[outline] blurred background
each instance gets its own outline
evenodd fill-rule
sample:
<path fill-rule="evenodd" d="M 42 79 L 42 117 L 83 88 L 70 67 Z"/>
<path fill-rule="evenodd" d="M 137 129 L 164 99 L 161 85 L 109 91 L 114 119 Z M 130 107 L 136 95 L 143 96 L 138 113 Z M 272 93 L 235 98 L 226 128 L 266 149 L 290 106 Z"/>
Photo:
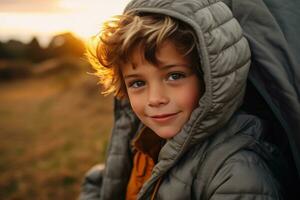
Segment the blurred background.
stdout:
<path fill-rule="evenodd" d="M 55 199 L 69 200 L 78 198 L 80 190 L 80 184 L 86 171 L 95 164 L 103 162 L 108 138 L 112 127 L 112 96 L 103 97 L 95 76 L 88 74 L 88 72 L 94 72 L 84 57 L 85 43 L 89 38 L 99 32 L 102 22 L 112 16 L 121 13 L 128 0 L 4 0 L 0 0 L 0 196 L 0 200 Z"/>

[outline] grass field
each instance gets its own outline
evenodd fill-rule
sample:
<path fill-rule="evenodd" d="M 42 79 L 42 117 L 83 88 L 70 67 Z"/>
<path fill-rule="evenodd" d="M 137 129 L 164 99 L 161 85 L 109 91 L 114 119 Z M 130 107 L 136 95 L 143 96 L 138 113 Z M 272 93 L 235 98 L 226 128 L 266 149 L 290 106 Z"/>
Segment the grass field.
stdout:
<path fill-rule="evenodd" d="M 104 161 L 104 156 L 112 123 L 112 97 L 103 97 L 100 93 L 96 78 L 82 71 L 74 73 L 64 72 L 45 76 L 0 82 L 0 200 L 26 200 L 33 199 L 44 200 L 48 199 L 63 200 L 75 199 L 79 196 L 80 184 L 85 172 L 93 165 Z"/>

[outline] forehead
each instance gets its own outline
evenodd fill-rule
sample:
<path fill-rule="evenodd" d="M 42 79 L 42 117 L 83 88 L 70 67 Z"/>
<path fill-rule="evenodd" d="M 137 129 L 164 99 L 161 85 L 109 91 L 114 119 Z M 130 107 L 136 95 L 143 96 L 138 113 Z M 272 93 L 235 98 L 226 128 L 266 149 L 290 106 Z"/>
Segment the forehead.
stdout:
<path fill-rule="evenodd" d="M 175 44 L 171 41 L 167 40 L 160 45 L 152 55 L 155 59 L 152 60 L 145 58 L 145 51 L 147 51 L 144 46 L 140 45 L 135 47 L 130 55 L 130 56 L 126 64 L 126 66 L 130 65 L 133 70 L 137 69 L 138 67 L 142 65 L 143 66 L 150 63 L 156 67 L 160 67 L 168 65 L 183 65 L 190 66 L 191 62 L 190 56 L 187 56 L 183 54 L 176 48 Z"/>

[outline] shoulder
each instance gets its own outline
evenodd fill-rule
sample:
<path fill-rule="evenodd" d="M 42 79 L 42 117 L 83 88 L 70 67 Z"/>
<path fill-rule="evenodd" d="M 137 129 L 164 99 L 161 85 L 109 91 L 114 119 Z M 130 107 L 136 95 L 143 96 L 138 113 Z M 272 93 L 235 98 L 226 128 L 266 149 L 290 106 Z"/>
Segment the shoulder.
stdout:
<path fill-rule="evenodd" d="M 236 153 L 227 159 L 218 172 L 214 178 L 215 179 L 221 178 L 223 176 L 230 176 L 232 180 L 233 178 L 237 180 L 238 181 L 239 179 L 244 180 L 243 183 L 240 183 L 239 181 L 239 185 L 242 184 L 248 184 L 246 185 L 254 184 L 258 186 L 257 183 L 268 183 L 269 181 L 267 180 L 272 173 L 262 158 L 256 153 L 251 151 L 245 150 L 241 150 Z"/>
<path fill-rule="evenodd" d="M 278 182 L 276 181 L 267 165 L 261 157 L 256 153 L 252 151 L 246 150 L 241 150 L 231 156 L 225 161 L 217 172 L 212 179 L 207 188 L 207 193 L 214 196 L 218 196 L 222 199 L 223 197 L 228 195 L 233 196 L 253 197 L 261 196 L 265 199 L 280 199 Z"/>

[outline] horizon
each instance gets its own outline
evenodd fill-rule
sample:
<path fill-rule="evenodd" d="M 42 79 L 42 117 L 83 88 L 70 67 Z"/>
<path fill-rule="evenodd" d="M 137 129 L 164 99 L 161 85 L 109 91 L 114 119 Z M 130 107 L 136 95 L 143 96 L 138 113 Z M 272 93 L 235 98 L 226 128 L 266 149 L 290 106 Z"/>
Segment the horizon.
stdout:
<path fill-rule="evenodd" d="M 29 44 L 34 38 L 37 39 L 37 40 L 39 44 L 42 48 L 47 48 L 51 41 L 54 37 L 60 35 L 70 33 L 76 38 L 84 42 L 87 38 L 82 37 L 73 32 L 69 31 L 67 33 L 67 31 L 65 32 L 59 32 L 55 34 L 43 37 L 34 35 L 22 38 L 13 38 L 1 39 L 0 37 L 0 42 L 3 43 L 8 43 L 10 41 L 15 41 L 20 42 L 26 45 L 27 44 Z"/>
<path fill-rule="evenodd" d="M 112 0 L 108 2 L 104 0 L 45 0 L 41 1 L 37 0 L 2 0 L 0 3 L 0 17 L 1 21 L 0 26 L 0 42 L 6 42 L 10 40 L 17 40 L 26 43 L 30 42 L 35 37 L 37 38 L 41 46 L 46 47 L 53 36 L 66 32 L 71 32 L 74 36 L 84 40 L 98 33 L 101 27 L 101 24 L 107 19 L 115 15 L 121 14 L 125 6 L 130 0 L 117 1 L 119 0 Z"/>

